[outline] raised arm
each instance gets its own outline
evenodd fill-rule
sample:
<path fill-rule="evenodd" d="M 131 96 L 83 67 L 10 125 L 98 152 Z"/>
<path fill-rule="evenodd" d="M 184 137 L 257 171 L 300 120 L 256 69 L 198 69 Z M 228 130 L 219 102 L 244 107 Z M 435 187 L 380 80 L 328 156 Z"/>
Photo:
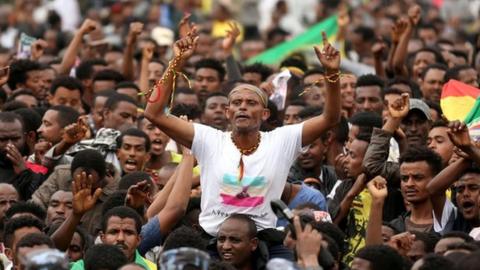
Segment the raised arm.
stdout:
<path fill-rule="evenodd" d="M 385 69 L 383 65 L 383 57 L 386 46 L 385 42 L 380 38 L 372 47 L 372 51 L 374 58 L 374 63 L 375 71 L 376 75 L 384 79 L 386 79 L 386 74 Z"/>
<path fill-rule="evenodd" d="M 63 58 L 59 68 L 59 74 L 68 75 L 73 66 L 74 66 L 77 54 L 82 42 L 83 37 L 87 34 L 93 31 L 97 28 L 97 23 L 90 19 L 86 19 L 80 28 L 75 34 L 72 40 L 68 46 L 66 50 Z"/>
<path fill-rule="evenodd" d="M 365 174 L 360 174 L 362 175 L 358 176 L 353 185 L 346 195 L 341 201 L 339 207 L 338 214 L 334 216 L 333 223 L 337 224 L 337 225 L 341 223 L 343 219 L 347 216 L 349 211 L 356 196 L 361 193 L 361 191 L 365 188 L 366 182 L 366 178 Z"/>
<path fill-rule="evenodd" d="M 474 161 L 480 167 L 480 151 L 471 141 L 469 133 L 468 128 L 464 123 L 458 121 L 454 121 L 449 123 L 448 135 L 453 144 L 458 148 L 468 155 L 470 159 Z"/>
<path fill-rule="evenodd" d="M 226 36 L 222 42 L 222 48 L 224 52 L 225 56 L 227 76 L 229 81 L 236 81 L 241 79 L 242 77 L 239 67 L 233 56 L 233 49 L 237 38 L 240 34 L 240 30 L 237 24 L 233 22 L 229 23 L 230 28 L 227 32 Z"/>
<path fill-rule="evenodd" d="M 403 31 L 400 37 L 397 49 L 395 50 L 395 54 L 393 58 L 393 69 L 396 75 L 408 76 L 408 71 L 405 64 L 405 60 L 407 59 L 408 48 L 408 44 L 412 36 L 415 27 L 418 23 L 420 19 L 421 11 L 420 6 L 416 5 L 408 9 L 408 19 L 401 19 L 397 22 Z"/>
<path fill-rule="evenodd" d="M 143 29 L 143 23 L 138 22 L 134 22 L 130 24 L 129 32 L 127 36 L 126 45 L 123 56 L 122 71 L 123 75 L 129 80 L 134 80 L 135 76 L 133 58 L 134 51 L 137 39 L 138 36 L 142 33 Z"/>
<path fill-rule="evenodd" d="M 366 246 L 371 245 L 379 245 L 383 244 L 383 242 L 381 230 L 383 218 L 383 209 L 385 200 L 388 194 L 387 187 L 387 183 L 385 179 L 381 176 L 377 176 L 368 183 L 367 186 L 372 198 L 369 218 L 366 231 Z"/>
<path fill-rule="evenodd" d="M 323 49 L 317 46 L 314 47 L 317 57 L 326 71 L 325 78 L 327 86 L 325 105 L 322 115 L 314 117 L 304 122 L 302 133 L 302 146 L 308 145 L 318 138 L 329 129 L 334 126 L 340 121 L 341 111 L 341 105 L 340 86 L 339 82 L 340 76 L 339 68 L 340 64 L 340 53 L 331 45 L 329 43 L 325 32 L 322 32 L 323 42 Z"/>
<path fill-rule="evenodd" d="M 157 193 L 154 200 L 150 206 L 148 208 L 145 215 L 147 219 L 149 219 L 153 217 L 159 213 L 165 206 L 171 192 L 178 176 L 180 167 L 178 165 L 177 167 L 172 175 L 169 179 L 164 187 L 161 191 Z"/>
<path fill-rule="evenodd" d="M 147 105 L 144 113 L 145 117 L 157 126 L 170 137 L 175 139 L 179 143 L 191 149 L 194 133 L 193 124 L 182 120 L 172 115 L 164 113 L 172 92 L 172 87 L 175 74 L 181 71 L 184 64 L 193 53 L 197 44 L 198 38 L 195 27 L 189 35 L 175 42 L 173 50 L 174 52 L 174 57 L 170 62 L 161 80 L 156 83 L 151 94 L 147 96 Z"/>

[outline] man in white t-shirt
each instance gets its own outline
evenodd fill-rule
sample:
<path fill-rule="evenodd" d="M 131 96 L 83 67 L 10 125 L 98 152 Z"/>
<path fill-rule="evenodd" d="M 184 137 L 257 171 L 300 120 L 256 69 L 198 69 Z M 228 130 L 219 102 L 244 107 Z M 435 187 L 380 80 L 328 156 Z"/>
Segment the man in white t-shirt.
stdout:
<path fill-rule="evenodd" d="M 326 71 L 327 92 L 324 113 L 299 124 L 278 128 L 270 132 L 260 132 L 260 125 L 268 118 L 270 113 L 267 107 L 268 98 L 264 92 L 253 85 L 243 84 L 236 87 L 230 92 L 226 114 L 232 128 L 232 132 L 224 132 L 199 124 L 193 124 L 164 113 L 164 108 L 172 90 L 173 71 L 181 71 L 183 65 L 193 53 L 198 38 L 194 32 L 187 37 L 176 42 L 174 46 L 174 59 L 169 66 L 160 85 L 161 91 L 154 90 L 150 98 L 155 100 L 160 93 L 159 102 L 148 103 L 144 115 L 171 138 L 191 149 L 201 167 L 201 185 L 202 191 L 200 225 L 209 235 L 216 236 L 219 226 L 230 214 L 237 213 L 249 215 L 255 222 L 259 230 L 275 228 L 276 218 L 270 207 L 270 200 L 280 198 L 291 166 L 303 147 L 311 143 L 330 128 L 339 122 L 340 116 L 339 66 L 340 58 L 338 51 L 329 44 L 324 33 L 323 49 L 315 47 L 318 58 Z"/>

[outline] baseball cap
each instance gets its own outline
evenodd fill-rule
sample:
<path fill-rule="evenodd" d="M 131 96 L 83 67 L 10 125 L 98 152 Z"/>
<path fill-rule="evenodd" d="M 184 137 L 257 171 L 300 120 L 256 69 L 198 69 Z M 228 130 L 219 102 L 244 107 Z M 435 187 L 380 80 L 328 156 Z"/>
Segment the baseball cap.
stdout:
<path fill-rule="evenodd" d="M 413 110 L 418 110 L 423 113 L 428 120 L 432 120 L 429 106 L 423 101 L 419 99 L 413 98 L 411 98 L 410 101 L 410 105 L 409 112 Z"/>
<path fill-rule="evenodd" d="M 152 30 L 151 35 L 152 39 L 154 39 L 158 46 L 170 46 L 173 44 L 174 40 L 174 35 L 173 31 L 167 28 L 163 27 L 156 27 Z"/>

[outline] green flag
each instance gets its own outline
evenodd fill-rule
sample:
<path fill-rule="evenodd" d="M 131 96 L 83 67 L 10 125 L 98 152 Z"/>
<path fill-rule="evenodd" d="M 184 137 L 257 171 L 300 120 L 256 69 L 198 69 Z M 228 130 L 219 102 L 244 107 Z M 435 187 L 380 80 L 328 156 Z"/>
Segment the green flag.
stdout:
<path fill-rule="evenodd" d="M 280 62 L 290 54 L 299 50 L 311 49 L 313 45 L 317 45 L 322 43 L 321 31 L 325 31 L 329 40 L 336 36 L 338 29 L 337 20 L 337 16 L 334 15 L 311 27 L 303 33 L 292 39 L 284 42 L 274 47 L 269 49 L 258 55 L 247 60 L 247 64 L 252 64 L 256 62 L 260 62 L 267 65 L 272 65 Z"/>

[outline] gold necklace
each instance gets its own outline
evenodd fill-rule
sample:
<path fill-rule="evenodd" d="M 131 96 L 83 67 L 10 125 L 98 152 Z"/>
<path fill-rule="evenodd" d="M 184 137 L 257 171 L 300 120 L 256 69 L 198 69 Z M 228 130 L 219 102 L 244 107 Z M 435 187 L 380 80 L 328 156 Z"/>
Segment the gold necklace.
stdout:
<path fill-rule="evenodd" d="M 248 149 L 242 149 L 242 148 L 238 146 L 233 137 L 233 133 L 231 133 L 231 139 L 233 143 L 239 152 L 241 153 L 240 157 L 239 166 L 238 164 L 239 172 L 238 181 L 240 181 L 243 179 L 244 173 L 244 167 L 243 156 L 245 155 L 249 155 L 256 151 L 258 148 L 261 141 L 261 138 L 260 131 L 257 136 L 257 142 L 255 145 Z"/>

